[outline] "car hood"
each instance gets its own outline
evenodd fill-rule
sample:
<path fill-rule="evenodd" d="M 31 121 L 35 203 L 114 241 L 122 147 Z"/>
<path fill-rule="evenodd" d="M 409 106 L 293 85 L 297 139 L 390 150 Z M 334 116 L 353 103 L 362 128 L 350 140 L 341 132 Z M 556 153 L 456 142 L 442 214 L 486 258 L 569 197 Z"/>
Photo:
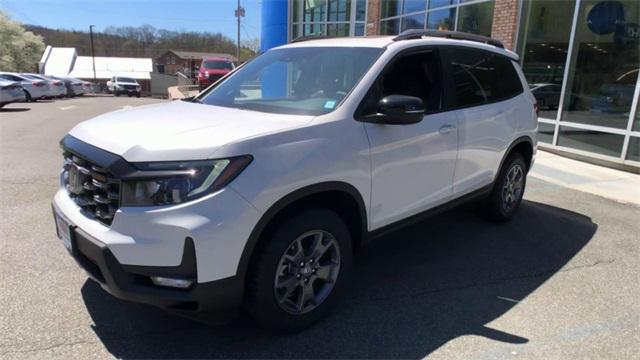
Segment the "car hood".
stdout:
<path fill-rule="evenodd" d="M 179 101 L 169 103 L 155 104 L 107 113 L 79 124 L 72 129 L 68 134 L 82 141 L 122 157 L 129 161 L 160 161 L 197 160 L 215 157 L 215 152 L 227 144 L 247 138 L 300 126 L 312 120 L 312 116 L 272 114 Z"/>

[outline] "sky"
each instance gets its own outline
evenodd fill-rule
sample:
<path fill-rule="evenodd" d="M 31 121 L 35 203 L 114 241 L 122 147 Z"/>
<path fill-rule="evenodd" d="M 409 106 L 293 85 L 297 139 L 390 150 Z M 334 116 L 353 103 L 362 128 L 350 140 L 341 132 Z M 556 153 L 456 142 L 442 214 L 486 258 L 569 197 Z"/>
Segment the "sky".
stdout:
<path fill-rule="evenodd" d="M 95 25 L 94 31 L 100 32 L 109 26 L 137 26 L 149 24 L 159 29 L 222 33 L 233 39 L 236 38 L 237 27 L 234 12 L 238 0 L 0 0 L 0 9 L 9 14 L 11 18 L 25 24 L 38 25 L 56 29 L 63 29 L 88 31 L 90 25 Z M 241 39 L 252 39 L 260 37 L 260 0 L 241 0 L 241 4 L 246 10 L 246 17 L 242 18 Z"/>

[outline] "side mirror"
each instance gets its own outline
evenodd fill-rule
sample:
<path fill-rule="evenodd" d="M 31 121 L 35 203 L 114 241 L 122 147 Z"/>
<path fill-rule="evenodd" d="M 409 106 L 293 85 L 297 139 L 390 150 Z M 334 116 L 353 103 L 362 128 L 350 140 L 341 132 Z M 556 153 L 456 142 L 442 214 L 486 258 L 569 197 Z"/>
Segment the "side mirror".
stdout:
<path fill-rule="evenodd" d="M 364 120 L 365 121 L 373 123 L 395 125 L 414 124 L 422 121 L 425 111 L 424 104 L 421 98 L 402 95 L 390 95 L 381 99 L 378 103 L 378 113 L 366 116 Z"/>

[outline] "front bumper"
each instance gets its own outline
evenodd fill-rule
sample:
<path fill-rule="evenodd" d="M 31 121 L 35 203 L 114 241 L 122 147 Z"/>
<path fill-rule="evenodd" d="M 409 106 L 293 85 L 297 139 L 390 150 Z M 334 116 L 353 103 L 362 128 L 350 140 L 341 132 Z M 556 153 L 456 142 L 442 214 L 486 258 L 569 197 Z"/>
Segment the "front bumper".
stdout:
<path fill-rule="evenodd" d="M 200 283 L 194 283 L 189 289 L 179 289 L 157 286 L 150 280 L 150 276 L 159 276 L 197 279 L 195 250 L 193 240 L 187 237 L 180 265 L 163 267 L 155 266 L 140 266 L 124 265 L 120 263 L 106 245 L 76 226 L 72 226 L 71 233 L 71 248 L 70 253 L 75 260 L 89 275 L 91 279 L 95 281 L 107 292 L 120 299 L 157 306 L 170 312 L 193 318 L 215 321 L 224 321 L 235 316 L 242 303 L 243 293 L 243 282 L 240 277 L 235 276 L 215 281 Z"/>

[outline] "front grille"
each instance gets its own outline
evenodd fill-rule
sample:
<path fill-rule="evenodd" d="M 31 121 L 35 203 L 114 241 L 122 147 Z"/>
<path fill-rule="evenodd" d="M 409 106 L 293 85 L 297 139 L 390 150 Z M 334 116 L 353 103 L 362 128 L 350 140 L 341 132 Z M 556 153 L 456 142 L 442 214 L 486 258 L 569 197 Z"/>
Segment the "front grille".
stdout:
<path fill-rule="evenodd" d="M 211 83 L 215 82 L 220 79 L 223 75 L 217 74 L 210 74 L 208 78 Z"/>
<path fill-rule="evenodd" d="M 124 85 L 124 88 L 128 90 L 135 90 L 136 88 L 136 86 L 134 85 Z"/>
<path fill-rule="evenodd" d="M 82 210 L 83 214 L 88 217 L 96 220 L 106 225 L 110 225 L 117 210 L 118 210 L 120 202 L 120 181 L 110 176 L 107 170 L 68 152 L 64 154 L 64 175 L 63 173 L 64 184 L 70 196 Z"/>

